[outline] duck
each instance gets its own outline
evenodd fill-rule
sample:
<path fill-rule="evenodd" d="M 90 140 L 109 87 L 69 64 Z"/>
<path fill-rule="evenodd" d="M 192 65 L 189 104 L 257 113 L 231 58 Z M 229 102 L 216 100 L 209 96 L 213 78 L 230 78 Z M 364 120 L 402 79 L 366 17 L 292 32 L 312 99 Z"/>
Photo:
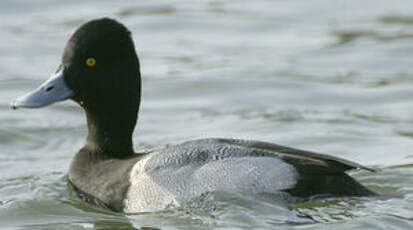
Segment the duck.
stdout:
<path fill-rule="evenodd" d="M 79 196 L 92 200 L 113 211 L 127 213 L 133 213 L 157 211 L 173 206 L 180 206 L 204 194 L 217 191 L 227 192 L 232 194 L 271 195 L 285 198 L 289 203 L 323 197 L 361 197 L 378 195 L 347 174 L 347 171 L 356 169 L 373 170 L 357 163 L 333 156 L 293 148 L 262 141 L 221 138 L 209 138 L 187 141 L 183 143 L 144 153 L 134 153 L 132 137 L 137 121 L 141 98 L 141 81 L 140 64 L 131 33 L 126 26 L 114 19 L 108 18 L 97 18 L 89 21 L 80 26 L 69 39 L 64 49 L 60 64 L 55 73 L 36 89 L 11 102 L 11 108 L 40 108 L 60 101 L 69 100 L 73 101 L 82 107 L 86 115 L 88 134 L 84 145 L 75 155 L 71 162 L 67 178 L 69 183 L 78 191 Z"/>

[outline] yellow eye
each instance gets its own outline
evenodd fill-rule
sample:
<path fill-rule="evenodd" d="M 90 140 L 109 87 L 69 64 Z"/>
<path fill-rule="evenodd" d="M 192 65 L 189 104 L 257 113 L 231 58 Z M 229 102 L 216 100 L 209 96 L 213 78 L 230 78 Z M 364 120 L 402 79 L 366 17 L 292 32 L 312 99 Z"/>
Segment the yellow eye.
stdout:
<path fill-rule="evenodd" d="M 91 67 L 95 66 L 96 62 L 96 60 L 95 59 L 90 57 L 91 58 L 87 58 L 86 61 L 86 65 L 90 67 Z"/>

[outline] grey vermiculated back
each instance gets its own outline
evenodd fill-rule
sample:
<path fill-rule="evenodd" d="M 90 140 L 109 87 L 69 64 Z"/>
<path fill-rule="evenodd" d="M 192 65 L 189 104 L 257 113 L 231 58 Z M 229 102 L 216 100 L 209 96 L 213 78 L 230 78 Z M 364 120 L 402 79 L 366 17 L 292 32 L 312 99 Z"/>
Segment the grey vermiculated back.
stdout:
<path fill-rule="evenodd" d="M 131 175 L 131 185 L 126 199 L 125 212 L 138 212 L 144 210 L 158 210 L 170 205 L 180 205 L 207 192 L 214 191 L 223 191 L 235 193 L 275 193 L 285 189 L 292 188 L 296 182 L 297 172 L 291 165 L 285 163 L 276 157 L 259 156 L 252 151 L 247 151 L 241 147 L 220 144 L 213 139 L 188 142 L 165 149 L 138 162 L 132 170 Z"/>

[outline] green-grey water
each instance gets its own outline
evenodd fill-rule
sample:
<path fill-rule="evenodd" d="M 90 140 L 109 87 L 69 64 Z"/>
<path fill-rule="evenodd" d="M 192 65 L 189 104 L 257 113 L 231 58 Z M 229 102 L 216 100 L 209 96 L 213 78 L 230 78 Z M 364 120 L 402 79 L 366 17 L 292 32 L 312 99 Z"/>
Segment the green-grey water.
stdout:
<path fill-rule="evenodd" d="M 196 1 L 127 1 L 1 0 L 0 5 L 0 229 L 308 229 L 411 229 L 413 224 L 413 64 L 413 2 L 376 0 L 356 1 L 287 0 L 225 1 L 212 0 Z M 351 175 L 373 190 L 393 195 L 386 199 L 328 200 L 295 204 L 291 209 L 282 204 L 255 197 L 217 193 L 207 194 L 181 207 L 171 207 L 164 211 L 127 216 L 103 210 L 80 201 L 67 186 L 66 175 L 71 158 L 84 142 L 86 131 L 84 115 L 79 107 L 70 101 L 37 110 L 9 110 L 10 101 L 37 86 L 57 68 L 65 42 L 78 26 L 90 19 L 104 16 L 116 18 L 130 28 L 141 60 L 143 79 L 143 99 L 138 125 L 134 135 L 135 149 L 141 151 L 178 143 L 190 139 L 209 137 L 231 137 L 262 140 L 342 157 L 375 168 L 378 172 L 354 171 Z"/>

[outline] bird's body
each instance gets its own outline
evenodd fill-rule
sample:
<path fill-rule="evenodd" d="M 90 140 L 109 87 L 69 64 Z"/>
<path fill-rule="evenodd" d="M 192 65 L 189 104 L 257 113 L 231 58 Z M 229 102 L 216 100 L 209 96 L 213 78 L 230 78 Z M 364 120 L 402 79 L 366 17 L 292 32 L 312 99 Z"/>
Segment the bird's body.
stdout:
<path fill-rule="evenodd" d="M 81 150 L 74 159 L 69 174 L 70 181 L 81 191 L 85 191 L 93 197 L 97 197 L 111 209 L 131 213 L 160 210 L 170 205 L 178 206 L 207 192 L 216 191 L 223 191 L 231 193 L 254 194 L 270 194 L 289 199 L 286 201 L 305 200 L 317 196 L 329 197 L 338 196 L 365 196 L 374 194 L 346 174 L 345 170 L 359 168 L 363 166 L 333 157 L 285 147 L 264 142 L 233 139 L 201 139 L 187 142 L 160 150 L 141 154 L 123 159 L 103 159 L 95 158 L 86 150 Z"/>

